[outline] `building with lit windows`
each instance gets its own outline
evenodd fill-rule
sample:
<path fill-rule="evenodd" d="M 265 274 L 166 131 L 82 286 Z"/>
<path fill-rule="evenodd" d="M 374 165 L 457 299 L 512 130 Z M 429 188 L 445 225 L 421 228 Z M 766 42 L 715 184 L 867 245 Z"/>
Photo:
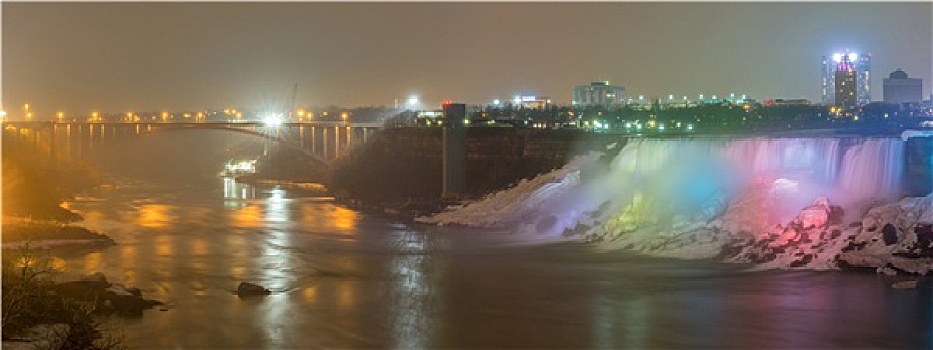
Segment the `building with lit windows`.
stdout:
<path fill-rule="evenodd" d="M 922 102 L 922 79 L 916 78 L 909 78 L 906 72 L 898 68 L 888 76 L 890 77 L 883 80 L 883 101 L 886 103 L 898 104 L 905 103 L 917 103 Z"/>
<path fill-rule="evenodd" d="M 543 109 L 547 108 L 551 106 L 552 102 L 548 97 L 538 96 L 531 94 L 522 94 L 514 97 L 512 101 L 514 106 L 527 109 Z"/>
<path fill-rule="evenodd" d="M 822 57 L 822 66 L 821 93 L 823 105 L 837 105 L 836 90 L 837 90 L 836 81 L 837 66 L 845 59 L 853 71 L 855 82 L 855 104 L 859 105 L 863 105 L 871 102 L 871 91 L 870 87 L 871 77 L 870 71 L 871 53 L 860 54 L 847 51 L 840 53 L 835 53 L 831 55 Z"/>
<path fill-rule="evenodd" d="M 843 56 L 840 62 L 836 65 L 836 69 L 834 78 L 835 84 L 834 94 L 835 100 L 834 105 L 846 109 L 853 108 L 860 104 L 857 97 L 857 74 L 853 64 L 849 60 L 848 56 Z"/>
<path fill-rule="evenodd" d="M 592 82 L 590 85 L 574 86 L 573 91 L 572 103 L 574 107 L 580 107 L 599 106 L 607 108 L 620 107 L 625 104 L 625 88 L 620 86 L 612 86 L 609 81 Z"/>

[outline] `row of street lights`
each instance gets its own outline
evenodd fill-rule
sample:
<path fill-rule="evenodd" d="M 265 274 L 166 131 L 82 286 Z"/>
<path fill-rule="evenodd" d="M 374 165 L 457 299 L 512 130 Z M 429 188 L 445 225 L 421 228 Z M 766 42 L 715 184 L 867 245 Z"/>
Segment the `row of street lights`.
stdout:
<path fill-rule="evenodd" d="M 303 109 L 297 109 L 296 114 L 299 121 L 310 120 L 314 119 L 314 113 L 308 112 Z M 33 121 L 33 114 L 30 108 L 30 104 L 24 104 L 23 109 L 24 121 Z M 235 109 L 224 109 L 223 113 L 234 117 L 237 119 L 243 119 L 243 112 Z M 197 112 L 196 114 L 184 113 L 183 116 L 187 120 L 194 116 L 195 121 L 204 121 L 206 117 L 203 112 Z M 129 111 L 124 119 L 126 121 L 140 121 L 139 115 Z M 98 122 L 102 120 L 99 112 L 93 111 L 88 121 L 91 122 Z M 58 111 L 55 116 L 57 122 L 64 122 L 67 116 L 64 111 Z M 160 116 L 162 121 L 166 122 L 170 119 L 175 119 L 175 114 L 170 115 L 168 112 L 162 112 Z M 349 112 L 344 111 L 339 114 L 341 118 L 345 123 L 350 116 Z M 411 106 L 417 105 L 418 101 L 416 97 L 409 99 L 408 104 Z M 7 115 L 6 111 L 0 111 L 0 120 L 5 120 Z M 327 117 L 329 112 L 323 112 L 322 116 Z"/>

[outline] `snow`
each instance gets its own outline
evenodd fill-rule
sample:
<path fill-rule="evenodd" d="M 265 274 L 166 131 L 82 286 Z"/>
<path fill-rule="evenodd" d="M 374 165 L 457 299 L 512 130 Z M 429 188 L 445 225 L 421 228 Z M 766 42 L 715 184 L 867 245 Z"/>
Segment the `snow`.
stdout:
<path fill-rule="evenodd" d="M 510 189 L 492 194 L 482 200 L 463 205 L 450 207 L 446 211 L 433 216 L 416 218 L 416 222 L 441 225 L 457 224 L 466 226 L 483 227 L 500 227 L 520 221 L 524 217 L 539 211 L 545 200 L 558 197 L 580 184 L 579 176 L 581 165 L 592 162 L 601 154 L 594 152 L 587 155 L 574 158 L 568 165 L 554 171 L 536 177 L 530 180 L 526 179 L 521 181 Z"/>
<path fill-rule="evenodd" d="M 418 222 L 441 225 L 461 225 L 477 227 L 512 227 L 516 233 L 536 238 L 590 241 L 608 254 L 622 250 L 663 257 L 686 259 L 712 259 L 755 264 L 757 269 L 838 269 L 841 259 L 852 265 L 920 274 L 933 270 L 930 257 L 917 257 L 917 236 L 913 230 L 920 224 L 933 224 L 933 197 L 905 198 L 895 202 L 904 167 L 894 159 L 903 159 L 903 142 L 899 139 L 756 139 L 726 140 L 667 140 L 633 139 L 606 165 L 603 151 L 577 157 L 567 165 L 471 203 L 450 208 L 433 216 L 416 218 Z M 897 242 L 885 245 L 881 228 L 889 223 L 897 228 Z"/>

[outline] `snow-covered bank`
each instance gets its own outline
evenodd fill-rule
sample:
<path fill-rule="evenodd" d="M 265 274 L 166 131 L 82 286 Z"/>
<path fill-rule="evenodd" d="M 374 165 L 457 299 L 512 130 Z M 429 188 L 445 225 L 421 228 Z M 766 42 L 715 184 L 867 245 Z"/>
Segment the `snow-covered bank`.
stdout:
<path fill-rule="evenodd" d="M 102 247 L 111 246 L 116 243 L 108 236 L 81 227 L 67 225 L 51 221 L 44 221 L 20 218 L 3 217 L 2 249 L 10 249 L 33 248 L 46 249 L 65 246 L 91 246 Z"/>
<path fill-rule="evenodd" d="M 913 273 L 926 273 L 930 268 L 933 215 L 933 197 L 897 199 L 903 175 L 903 142 L 896 138 L 844 138 L 774 139 L 749 139 L 654 140 L 636 138 L 612 156 L 613 149 L 576 158 L 568 165 L 472 203 L 451 208 L 434 216 L 418 218 L 418 222 L 442 225 L 453 224 L 481 227 L 514 227 L 518 233 L 589 241 L 608 251 L 622 249 L 658 256 L 757 263 L 761 268 L 837 269 L 840 265 L 876 267 L 880 272 L 890 269 Z"/>

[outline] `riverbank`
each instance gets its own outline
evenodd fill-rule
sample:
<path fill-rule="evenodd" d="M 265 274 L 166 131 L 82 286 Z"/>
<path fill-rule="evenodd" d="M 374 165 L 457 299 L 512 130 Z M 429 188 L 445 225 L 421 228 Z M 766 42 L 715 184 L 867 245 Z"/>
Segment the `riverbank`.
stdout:
<path fill-rule="evenodd" d="M 111 237 L 88 229 L 59 222 L 18 217 L 3 217 L 2 222 L 2 275 L 3 349 L 32 349 L 36 348 L 63 349 L 124 349 L 122 342 L 113 330 L 103 326 L 103 319 L 113 315 L 123 317 L 141 317 L 144 311 L 164 303 L 144 298 L 140 289 L 109 282 L 102 273 L 76 277 L 63 272 L 59 257 L 89 249 L 100 250 L 117 244 Z"/>
<path fill-rule="evenodd" d="M 2 221 L 3 228 L 2 241 L 2 249 L 12 249 L 26 246 L 34 248 L 46 248 L 77 245 L 84 246 L 105 247 L 115 245 L 114 240 L 103 234 L 89 230 L 83 227 L 68 225 L 56 221 L 38 220 L 28 218 L 4 217 Z"/>
<path fill-rule="evenodd" d="M 360 211 L 382 215 L 387 215 L 406 222 L 414 222 L 417 217 L 433 215 L 443 211 L 450 206 L 462 205 L 466 202 L 460 200 L 434 199 L 419 199 L 409 198 L 404 200 L 390 201 L 363 201 L 348 196 L 344 193 L 338 193 L 334 198 L 336 204 Z"/>
<path fill-rule="evenodd" d="M 333 196 L 330 190 L 324 185 L 320 183 L 297 180 L 274 179 L 266 178 L 259 174 L 255 174 L 249 175 L 238 176 L 233 179 L 238 183 L 252 185 L 279 186 L 286 188 L 299 190 L 308 194 L 321 197 L 326 196 Z"/>

